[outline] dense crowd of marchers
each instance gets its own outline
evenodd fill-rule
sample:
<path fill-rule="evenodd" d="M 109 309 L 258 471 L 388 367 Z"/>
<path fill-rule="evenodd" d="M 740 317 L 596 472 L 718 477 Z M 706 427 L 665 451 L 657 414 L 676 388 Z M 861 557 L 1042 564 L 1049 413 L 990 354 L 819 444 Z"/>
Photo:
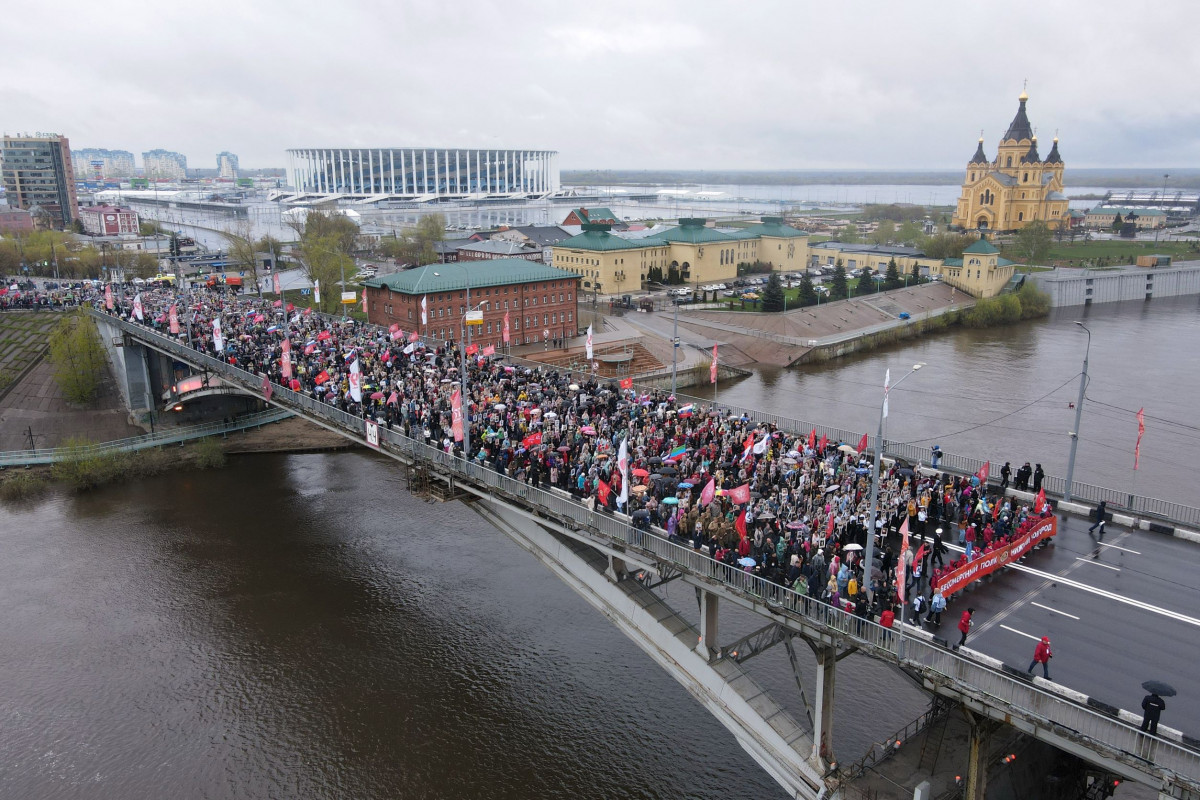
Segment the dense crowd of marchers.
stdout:
<path fill-rule="evenodd" d="M 878 523 L 881 560 L 866 576 L 859 554 L 867 539 L 871 470 L 864 455 L 848 444 L 761 423 L 708 406 L 681 403 L 664 391 L 638 391 L 628 382 L 604 382 L 552 368 L 515 366 L 468 345 L 466 396 L 459 397 L 462 342 L 431 340 L 416 332 L 332 318 L 268 300 L 209 292 L 134 291 L 107 286 L 55 294 L 46 300 L 59 306 L 85 303 L 175 337 L 196 349 L 336 408 L 473 461 L 531 486 L 560 490 L 597 509 L 626 514 L 644 531 L 654 526 L 734 569 L 742 569 L 847 611 L 891 625 L 906 594 L 915 607 L 914 621 L 939 624 L 948 599 L 938 589 L 946 577 L 1023 536 L 1050 508 L 1039 498 L 1040 512 L 1001 496 L 991 496 L 977 478 L 914 470 L 895 462 L 881 476 Z M 948 561 L 944 540 L 956 536 L 969 550 Z M 456 402 L 466 420 L 466 437 L 456 425 Z M 903 548 L 897 531 L 911 532 L 910 546 Z"/>

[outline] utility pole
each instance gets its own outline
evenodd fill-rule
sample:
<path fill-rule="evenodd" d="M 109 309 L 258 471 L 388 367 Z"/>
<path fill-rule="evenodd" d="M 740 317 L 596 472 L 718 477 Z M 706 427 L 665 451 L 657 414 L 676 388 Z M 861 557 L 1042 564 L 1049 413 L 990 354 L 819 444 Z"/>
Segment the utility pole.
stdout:
<path fill-rule="evenodd" d="M 672 343 L 672 396 L 676 396 L 677 382 L 677 358 L 679 345 L 678 328 L 678 298 L 675 298 L 676 302 L 673 303 L 674 307 L 674 327 Z"/>
<path fill-rule="evenodd" d="M 1080 381 L 1079 391 L 1076 406 L 1074 430 L 1070 432 L 1071 442 L 1063 499 L 1064 502 L 1070 502 L 1072 498 L 1073 477 L 1083 405 L 1087 381 L 1088 362 L 1090 353 L 1090 330 L 1080 321 L 1074 322 L 1088 334 L 1088 341 Z"/>

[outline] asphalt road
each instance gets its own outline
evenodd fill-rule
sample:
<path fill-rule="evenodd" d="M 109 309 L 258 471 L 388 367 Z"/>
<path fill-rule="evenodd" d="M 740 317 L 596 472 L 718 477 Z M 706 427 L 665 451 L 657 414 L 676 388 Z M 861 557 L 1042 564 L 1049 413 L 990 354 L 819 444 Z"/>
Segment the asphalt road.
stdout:
<path fill-rule="evenodd" d="M 1181 693 L 1169 699 L 1161 723 L 1200 737 L 1200 689 L 1194 680 L 1200 660 L 1200 588 L 1196 579 L 1196 566 L 1200 561 L 1200 545 L 1154 533 L 1108 525 L 1101 544 L 1088 534 L 1089 521 L 1063 516 L 1053 543 L 1029 555 L 1021 565 L 1046 575 L 1032 574 L 1011 567 L 952 602 L 944 613 L 940 630 L 927 626 L 952 642 L 958 641 L 957 622 L 964 608 L 975 607 L 974 627 L 966 645 L 1022 670 L 1028 667 L 1039 638 L 1049 636 L 1052 644 L 1051 679 L 1106 703 L 1140 713 L 1141 682 L 1152 678 L 1168 682 Z"/>

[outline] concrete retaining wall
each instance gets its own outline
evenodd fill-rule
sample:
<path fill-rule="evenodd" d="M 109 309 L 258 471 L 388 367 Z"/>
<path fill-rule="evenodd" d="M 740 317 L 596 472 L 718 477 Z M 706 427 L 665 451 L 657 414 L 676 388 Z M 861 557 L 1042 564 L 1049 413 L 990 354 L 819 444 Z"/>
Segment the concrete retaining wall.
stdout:
<path fill-rule="evenodd" d="M 1100 303 L 1200 294 L 1200 264 L 1191 263 L 1185 266 L 1166 268 L 1126 268 L 1118 270 L 1105 270 L 1057 269 L 1051 272 L 1035 273 L 1031 276 L 1036 285 L 1050 296 L 1052 306 L 1076 306 Z"/>

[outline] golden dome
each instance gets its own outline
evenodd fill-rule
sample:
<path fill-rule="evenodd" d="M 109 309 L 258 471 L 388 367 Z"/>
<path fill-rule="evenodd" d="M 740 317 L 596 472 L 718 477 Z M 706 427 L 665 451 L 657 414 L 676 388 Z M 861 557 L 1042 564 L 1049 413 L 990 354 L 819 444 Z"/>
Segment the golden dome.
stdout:
<path fill-rule="evenodd" d="M 1026 91 L 1022 91 L 1021 95 L 1018 98 L 1020 102 L 1028 101 L 1029 97 Z"/>

